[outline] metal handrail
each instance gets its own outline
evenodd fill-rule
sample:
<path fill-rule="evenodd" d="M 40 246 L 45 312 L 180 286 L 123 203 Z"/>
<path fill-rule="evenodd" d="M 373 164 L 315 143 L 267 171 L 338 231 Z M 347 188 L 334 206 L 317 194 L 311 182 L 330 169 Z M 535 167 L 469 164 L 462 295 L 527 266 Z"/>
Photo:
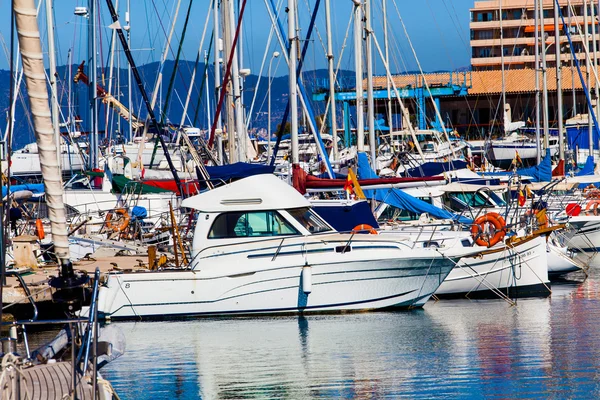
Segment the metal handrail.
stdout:
<path fill-rule="evenodd" d="M 5 274 L 7 276 L 13 275 L 14 276 L 18 279 L 27 297 L 33 308 L 34 312 L 33 318 L 29 322 L 37 320 L 38 314 L 38 310 L 34 300 L 33 299 L 30 291 L 22 276 L 16 271 L 6 271 Z"/>
<path fill-rule="evenodd" d="M 97 314 L 95 311 L 97 308 L 98 286 L 99 286 L 100 271 L 97 266 L 94 277 L 94 284 L 87 322 L 86 330 L 84 336 L 84 341 L 77 358 L 77 366 L 83 361 L 84 365 L 81 371 L 83 374 L 87 369 L 89 358 L 90 347 L 92 344 L 92 330 L 97 330 Z M 84 356 L 83 360 L 80 358 Z"/>

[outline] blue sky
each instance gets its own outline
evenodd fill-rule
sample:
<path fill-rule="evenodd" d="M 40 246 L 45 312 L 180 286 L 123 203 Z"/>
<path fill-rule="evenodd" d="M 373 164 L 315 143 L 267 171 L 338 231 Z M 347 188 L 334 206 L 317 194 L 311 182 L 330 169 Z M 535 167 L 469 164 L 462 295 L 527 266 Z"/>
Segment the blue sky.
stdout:
<path fill-rule="evenodd" d="M 401 15 L 424 70 L 450 70 L 468 66 L 470 54 L 469 43 L 469 8 L 473 6 L 473 0 L 388 0 L 388 23 L 391 31 L 390 48 L 391 59 L 390 66 L 393 72 L 400 72 L 417 68 L 398 15 Z M 131 0 L 132 45 L 136 62 L 140 64 L 159 60 L 174 13 L 177 0 Z M 68 48 L 73 48 L 74 63 L 86 59 L 86 20 L 73 14 L 74 7 L 87 5 L 87 0 L 54 0 L 58 61 L 61 65 L 67 63 Z M 271 27 L 264 0 L 248 0 L 243 31 L 244 66 L 258 74 Z M 352 31 L 351 25 L 346 46 L 342 53 L 342 46 L 352 9 L 352 0 L 331 0 L 334 19 L 334 53 L 337 59 L 341 56 L 340 68 L 354 69 Z M 207 14 L 210 0 L 194 0 L 191 11 L 190 23 L 183 47 L 183 58 L 191 60 L 195 59 Z M 313 38 L 308 51 L 305 70 L 325 67 L 326 63 L 323 47 L 326 43 L 324 5 L 322 1 Z M 110 23 L 105 0 L 97 0 L 102 10 L 100 44 L 105 55 L 109 51 L 111 31 L 107 27 Z M 7 44 L 10 36 L 10 0 L 0 0 L 0 32 Z M 379 42 L 383 45 L 381 0 L 374 0 L 373 5 L 373 26 Z M 181 7 L 169 59 L 176 51 L 189 1 L 181 0 Z M 315 0 L 298 0 L 300 24 L 304 35 L 308 26 L 309 16 L 308 7 L 315 5 Z M 0 68 L 7 68 L 8 64 L 5 51 L 0 57 Z M 286 72 L 282 64 L 274 63 L 274 70 L 280 75 Z M 281 51 L 275 37 L 269 49 L 269 54 L 276 50 Z M 40 16 L 41 29 L 45 29 L 44 4 Z M 119 8 L 124 18 L 126 0 L 120 0 Z M 375 57 L 378 74 L 384 73 L 381 63 Z M 285 24 L 286 16 L 283 10 L 280 15 Z M 204 48 L 208 48 L 209 30 Z M 283 9 L 287 4 L 287 0 L 283 0 Z M 272 0 L 277 4 L 282 0 Z"/>

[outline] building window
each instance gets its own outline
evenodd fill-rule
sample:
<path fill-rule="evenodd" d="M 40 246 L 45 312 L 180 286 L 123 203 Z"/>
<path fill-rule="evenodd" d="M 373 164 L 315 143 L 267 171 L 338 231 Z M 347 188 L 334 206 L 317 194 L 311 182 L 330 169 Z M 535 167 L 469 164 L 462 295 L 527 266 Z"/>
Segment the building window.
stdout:
<path fill-rule="evenodd" d="M 479 57 L 483 58 L 490 57 L 491 57 L 491 49 L 489 48 L 481 48 L 479 51 Z"/>
<path fill-rule="evenodd" d="M 493 37 L 493 31 L 491 30 L 480 30 L 482 31 L 478 31 L 478 35 L 477 39 L 481 40 L 492 39 Z"/>
<path fill-rule="evenodd" d="M 492 12 L 483 12 L 478 14 L 477 15 L 477 21 L 480 22 L 485 22 L 492 21 L 493 19 L 493 17 Z"/>

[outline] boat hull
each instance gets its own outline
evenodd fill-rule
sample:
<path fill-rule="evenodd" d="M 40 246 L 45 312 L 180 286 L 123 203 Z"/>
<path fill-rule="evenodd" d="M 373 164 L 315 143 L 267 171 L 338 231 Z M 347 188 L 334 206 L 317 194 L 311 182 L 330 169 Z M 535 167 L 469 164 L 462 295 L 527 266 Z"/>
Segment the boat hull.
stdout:
<path fill-rule="evenodd" d="M 481 298 L 497 298 L 500 292 L 510 297 L 544 297 L 550 295 L 545 237 L 537 237 L 511 248 L 506 247 L 490 254 L 485 254 L 480 258 L 462 258 L 457 267 L 453 270 L 435 293 L 437 298 L 454 298 L 458 297 Z"/>
<path fill-rule="evenodd" d="M 537 164 L 537 147 L 533 144 L 501 144 L 492 142 L 487 149 L 487 156 L 489 160 L 496 168 L 509 169 L 514 162 L 517 151 L 522 163 L 518 166 L 524 166 L 529 167 Z"/>
<path fill-rule="evenodd" d="M 566 243 L 569 248 L 578 251 L 592 252 L 600 250 L 600 216 L 595 216 L 592 215 L 588 216 L 579 216 L 570 218 L 569 223 L 573 231 L 569 233 L 569 238 Z"/>
<path fill-rule="evenodd" d="M 121 274 L 109 273 L 106 282 L 100 290 L 99 313 L 105 319 L 130 319 L 134 318 L 157 319 L 168 317 L 183 317 L 223 315 L 274 314 L 359 311 L 386 308 L 398 308 L 419 307 L 425 303 L 454 266 L 454 261 L 448 258 L 426 259 L 389 259 L 326 263 L 309 266 L 299 263 L 227 276 L 213 276 L 200 270 L 167 271 Z M 305 293 L 306 274 L 310 274 L 310 293 Z M 228 270 L 228 265 L 222 265 L 223 270 Z"/>

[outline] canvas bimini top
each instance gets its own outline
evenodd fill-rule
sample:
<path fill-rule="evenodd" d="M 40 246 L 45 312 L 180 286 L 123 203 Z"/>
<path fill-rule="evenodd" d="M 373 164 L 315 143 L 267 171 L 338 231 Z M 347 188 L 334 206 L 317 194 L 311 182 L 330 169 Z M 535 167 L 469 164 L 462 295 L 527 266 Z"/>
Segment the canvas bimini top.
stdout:
<path fill-rule="evenodd" d="M 183 200 L 181 206 L 207 212 L 252 211 L 286 209 L 290 209 L 306 207 L 311 207 L 310 203 L 294 188 L 272 174 L 261 174 L 242 179 L 234 182 Z"/>

